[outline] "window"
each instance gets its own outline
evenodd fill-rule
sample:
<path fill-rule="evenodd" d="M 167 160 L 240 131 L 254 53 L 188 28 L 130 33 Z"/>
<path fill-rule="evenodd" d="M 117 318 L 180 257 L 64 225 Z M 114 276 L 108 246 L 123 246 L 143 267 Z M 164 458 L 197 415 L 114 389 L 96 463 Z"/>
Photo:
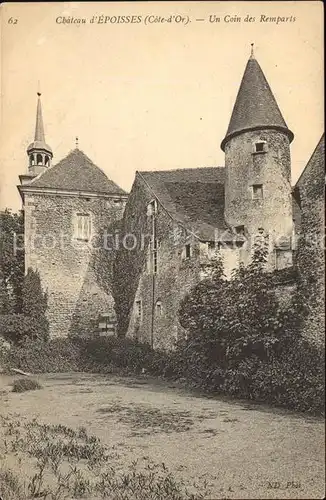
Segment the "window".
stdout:
<path fill-rule="evenodd" d="M 279 269 L 284 269 L 292 266 L 292 251 L 287 249 L 277 249 L 275 250 L 276 264 L 276 269 L 281 270 Z"/>
<path fill-rule="evenodd" d="M 154 274 L 157 274 L 158 266 L 158 248 L 159 244 L 157 239 L 155 238 L 153 242 L 153 270 Z"/>
<path fill-rule="evenodd" d="M 137 318 L 141 319 L 142 317 L 142 304 L 141 300 L 136 300 L 135 305 L 135 312 L 136 318 Z"/>
<path fill-rule="evenodd" d="M 157 300 L 155 308 L 156 310 L 156 316 L 160 317 L 161 315 L 162 317 L 162 304 L 160 300 Z"/>
<path fill-rule="evenodd" d="M 256 200 L 263 199 L 263 185 L 261 184 L 256 184 L 252 186 L 252 199 Z"/>
<path fill-rule="evenodd" d="M 185 247 L 185 257 L 186 259 L 190 259 L 191 255 L 191 246 L 190 244 L 186 244 Z"/>
<path fill-rule="evenodd" d="M 267 152 L 267 143 L 263 141 L 259 141 L 261 142 L 256 142 L 254 145 L 254 153 L 262 153 Z"/>
<path fill-rule="evenodd" d="M 244 225 L 238 225 L 240 226 L 236 226 L 235 229 L 236 234 L 240 235 L 244 235 L 245 234 L 245 230 Z"/>
<path fill-rule="evenodd" d="M 212 257 L 215 254 L 216 246 L 214 241 L 212 241 L 207 243 L 208 253 L 208 257 Z"/>
<path fill-rule="evenodd" d="M 41 154 L 37 154 L 37 165 L 42 165 L 43 163 L 43 159 Z"/>
<path fill-rule="evenodd" d="M 155 215 L 157 211 L 157 205 L 156 200 L 152 200 L 147 206 L 147 216 L 149 216 L 150 217 Z"/>
<path fill-rule="evenodd" d="M 77 216 L 76 239 L 77 238 L 78 240 L 89 241 L 91 234 L 91 224 L 90 215 L 88 214 L 84 214 L 78 213 Z"/>
<path fill-rule="evenodd" d="M 115 335 L 116 331 L 116 321 L 114 315 L 108 314 L 110 313 L 106 313 L 99 316 L 98 325 L 99 336 L 111 336 Z"/>

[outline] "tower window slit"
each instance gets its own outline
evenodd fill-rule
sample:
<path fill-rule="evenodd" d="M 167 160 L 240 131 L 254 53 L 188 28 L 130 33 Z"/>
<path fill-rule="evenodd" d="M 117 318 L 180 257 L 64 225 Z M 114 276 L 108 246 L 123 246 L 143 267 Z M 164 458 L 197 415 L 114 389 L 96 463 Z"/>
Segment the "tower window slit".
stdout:
<path fill-rule="evenodd" d="M 263 199 L 263 185 L 261 184 L 254 184 L 252 187 L 252 199 L 256 200 Z"/>

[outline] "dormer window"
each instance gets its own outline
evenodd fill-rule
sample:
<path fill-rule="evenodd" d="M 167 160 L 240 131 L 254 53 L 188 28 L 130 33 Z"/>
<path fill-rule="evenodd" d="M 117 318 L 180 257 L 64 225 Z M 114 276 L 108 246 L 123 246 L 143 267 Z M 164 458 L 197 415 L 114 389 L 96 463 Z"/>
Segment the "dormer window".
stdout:
<path fill-rule="evenodd" d="M 263 199 L 263 185 L 261 184 L 256 184 L 252 185 L 252 199 L 254 200 L 258 200 Z"/>
<path fill-rule="evenodd" d="M 253 151 L 255 153 L 263 153 L 267 152 L 267 145 L 266 141 L 261 141 L 254 143 L 253 148 L 254 148 Z"/>

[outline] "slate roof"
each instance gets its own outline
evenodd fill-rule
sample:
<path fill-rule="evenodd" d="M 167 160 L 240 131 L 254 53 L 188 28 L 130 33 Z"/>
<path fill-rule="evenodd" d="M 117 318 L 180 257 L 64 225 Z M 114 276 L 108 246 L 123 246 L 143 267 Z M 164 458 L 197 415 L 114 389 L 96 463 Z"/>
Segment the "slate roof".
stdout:
<path fill-rule="evenodd" d="M 280 129 L 286 133 L 292 142 L 294 135 L 288 128 L 265 76 L 258 62 L 254 57 L 250 57 L 246 66 L 237 96 L 226 135 L 221 144 L 221 147 L 224 152 L 225 144 L 229 139 L 245 130 L 251 130 L 259 128 L 273 128 Z"/>
<path fill-rule="evenodd" d="M 50 146 L 46 144 L 45 139 L 44 127 L 42 113 L 42 107 L 40 98 L 41 94 L 39 92 L 38 95 L 37 109 L 36 118 L 36 124 L 35 128 L 34 141 L 28 146 L 27 151 L 28 152 L 34 149 L 39 149 L 47 151 L 51 153 L 53 152 Z"/>
<path fill-rule="evenodd" d="M 224 167 L 213 167 L 209 168 L 199 168 L 162 171 L 138 172 L 150 187 L 157 198 L 171 216 L 193 232 L 200 240 L 207 241 L 213 241 L 215 238 L 215 233 L 216 229 L 224 232 L 227 228 L 224 218 L 224 189 L 225 171 Z"/>
<path fill-rule="evenodd" d="M 126 194 L 126 192 L 106 176 L 106 174 L 98 167 L 79 149 L 74 149 L 64 158 L 58 163 L 50 167 L 44 172 L 31 181 L 28 186 L 43 188 L 78 191 L 83 191 L 107 194 Z"/>
<path fill-rule="evenodd" d="M 297 181 L 294 189 L 299 188 L 303 184 L 309 180 L 309 182 L 320 182 L 324 185 L 325 161 L 325 135 L 323 134 L 320 139 L 307 164 Z"/>

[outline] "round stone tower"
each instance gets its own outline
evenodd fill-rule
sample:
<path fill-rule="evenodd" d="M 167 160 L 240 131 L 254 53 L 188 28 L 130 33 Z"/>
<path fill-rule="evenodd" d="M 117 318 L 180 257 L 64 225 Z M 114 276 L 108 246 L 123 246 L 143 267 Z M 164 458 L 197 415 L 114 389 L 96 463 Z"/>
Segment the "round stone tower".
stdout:
<path fill-rule="evenodd" d="M 226 178 L 225 183 L 225 221 L 236 232 L 244 233 L 248 239 L 248 254 L 255 236 L 264 232 L 269 238 L 269 267 L 283 268 L 292 265 L 291 239 L 293 226 L 292 211 L 290 143 L 293 139 L 293 133 L 288 129 L 267 81 L 252 51 L 251 56 L 247 64 L 238 93 L 227 132 L 221 144 L 221 148 L 225 153 Z"/>

